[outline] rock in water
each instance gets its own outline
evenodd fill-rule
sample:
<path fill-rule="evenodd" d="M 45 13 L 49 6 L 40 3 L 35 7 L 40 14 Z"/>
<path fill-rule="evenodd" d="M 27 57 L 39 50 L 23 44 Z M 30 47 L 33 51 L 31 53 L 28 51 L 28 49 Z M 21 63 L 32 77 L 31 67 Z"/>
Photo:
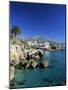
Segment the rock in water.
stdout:
<path fill-rule="evenodd" d="M 14 74 L 15 70 L 14 66 L 10 66 L 9 71 L 10 72 L 9 75 L 10 81 L 14 78 Z"/>
<path fill-rule="evenodd" d="M 44 66 L 41 61 L 37 66 L 37 67 L 42 68 L 44 68 Z"/>
<path fill-rule="evenodd" d="M 28 62 L 25 67 L 26 69 L 29 68 L 30 64 Z"/>
<path fill-rule="evenodd" d="M 32 62 L 32 66 L 34 69 L 37 65 L 37 62 L 35 61 Z"/>
<path fill-rule="evenodd" d="M 45 60 L 42 62 L 45 68 L 49 67 L 48 66 L 48 60 Z"/>
<path fill-rule="evenodd" d="M 36 67 L 38 63 L 33 59 L 32 58 L 29 62 L 29 68 L 35 68 Z"/>

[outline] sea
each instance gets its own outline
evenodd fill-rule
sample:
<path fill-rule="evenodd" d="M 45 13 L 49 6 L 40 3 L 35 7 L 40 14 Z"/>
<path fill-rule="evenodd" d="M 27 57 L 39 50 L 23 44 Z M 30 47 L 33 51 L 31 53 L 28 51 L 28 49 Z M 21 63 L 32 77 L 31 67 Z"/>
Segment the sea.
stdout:
<path fill-rule="evenodd" d="M 66 83 L 66 55 L 65 50 L 61 51 L 44 51 L 43 57 L 42 60 L 47 60 L 48 62 L 48 67 L 46 68 L 42 68 L 28 69 L 15 69 L 15 76 L 13 81 L 12 82 L 13 84 L 9 87 L 14 88 L 26 88 L 41 87 L 56 86 L 61 86 L 62 84 L 62 86 L 66 84 L 65 81 Z"/>

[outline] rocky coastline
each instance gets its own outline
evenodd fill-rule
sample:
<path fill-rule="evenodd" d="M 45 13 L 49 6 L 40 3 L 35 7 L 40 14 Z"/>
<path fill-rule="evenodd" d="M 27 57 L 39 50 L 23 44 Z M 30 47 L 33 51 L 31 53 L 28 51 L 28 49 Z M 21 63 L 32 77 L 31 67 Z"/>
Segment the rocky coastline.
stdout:
<path fill-rule="evenodd" d="M 10 43 L 10 67 L 9 65 L 10 69 L 9 67 L 10 71 L 9 69 L 10 73 L 10 82 L 14 77 L 15 68 L 22 69 L 28 69 L 41 68 L 47 68 L 48 66 L 48 61 L 46 60 L 42 60 L 43 54 L 43 50 L 37 49 L 32 49 L 32 48 L 28 50 L 26 47 L 28 47 L 27 44 L 25 46 L 24 42 L 22 42 L 18 40 L 11 40 Z"/>
<path fill-rule="evenodd" d="M 27 44 L 23 44 L 25 43 L 20 41 L 21 40 L 18 40 L 14 39 L 16 40 L 11 40 L 10 43 L 10 62 L 9 69 L 10 73 L 9 76 L 10 74 L 9 78 L 11 83 L 10 83 L 12 87 L 13 85 L 12 80 L 13 82 L 15 75 L 15 69 L 29 69 L 42 68 L 46 68 L 50 67 L 48 61 L 49 60 L 42 60 L 43 58 L 44 50 L 31 48 L 30 49 L 26 49 L 28 48 L 28 45 Z M 52 84 L 49 80 L 48 83 L 49 81 L 49 86 L 52 86 Z M 58 84 L 61 85 L 65 85 L 65 82 L 60 83 L 62 84 Z M 14 81 L 19 83 L 20 83 L 20 84 L 24 82 Z M 43 80 L 46 81 L 46 79 Z"/>

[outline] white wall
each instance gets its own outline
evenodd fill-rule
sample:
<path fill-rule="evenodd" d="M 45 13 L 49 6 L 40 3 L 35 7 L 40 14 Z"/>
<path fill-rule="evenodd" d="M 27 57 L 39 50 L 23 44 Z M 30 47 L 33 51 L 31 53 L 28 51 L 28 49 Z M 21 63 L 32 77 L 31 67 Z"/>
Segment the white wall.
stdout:
<path fill-rule="evenodd" d="M 49 48 L 50 47 L 50 43 L 48 42 L 45 43 L 45 48 Z"/>

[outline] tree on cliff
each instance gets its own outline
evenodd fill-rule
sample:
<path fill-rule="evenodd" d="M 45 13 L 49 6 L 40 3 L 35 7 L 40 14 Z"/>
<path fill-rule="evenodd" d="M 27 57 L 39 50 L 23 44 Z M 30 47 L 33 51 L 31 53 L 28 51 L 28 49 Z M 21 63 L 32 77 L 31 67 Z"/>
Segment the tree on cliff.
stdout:
<path fill-rule="evenodd" d="M 15 39 L 17 35 L 20 34 L 20 30 L 19 27 L 15 26 L 13 26 L 13 28 L 11 30 L 11 34 L 15 36 Z"/>

